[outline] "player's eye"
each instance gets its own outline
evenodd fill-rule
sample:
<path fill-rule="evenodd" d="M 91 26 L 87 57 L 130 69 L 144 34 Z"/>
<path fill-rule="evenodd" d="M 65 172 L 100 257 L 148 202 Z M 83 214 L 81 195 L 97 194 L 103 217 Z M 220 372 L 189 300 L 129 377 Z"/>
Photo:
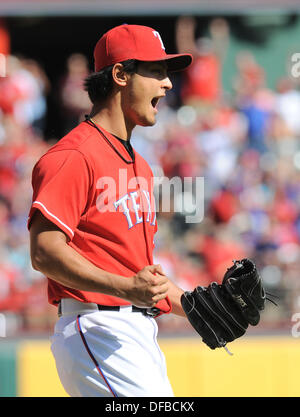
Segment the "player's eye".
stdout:
<path fill-rule="evenodd" d="M 167 73 L 165 69 L 160 67 L 156 67 L 152 69 L 152 73 L 159 77 L 163 78 L 167 76 Z"/>
<path fill-rule="evenodd" d="M 161 73 L 161 69 L 156 67 L 155 67 L 151 69 L 151 72 L 156 73 Z"/>

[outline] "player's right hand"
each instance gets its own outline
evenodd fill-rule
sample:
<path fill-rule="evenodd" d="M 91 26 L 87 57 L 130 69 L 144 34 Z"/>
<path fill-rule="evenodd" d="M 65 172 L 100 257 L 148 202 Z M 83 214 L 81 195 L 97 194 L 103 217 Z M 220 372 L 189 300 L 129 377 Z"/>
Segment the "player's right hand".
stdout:
<path fill-rule="evenodd" d="M 131 287 L 127 291 L 128 296 L 127 299 L 134 305 L 138 307 L 148 308 L 155 306 L 157 302 L 165 298 L 167 294 L 169 287 L 169 280 L 163 271 L 160 265 L 149 265 L 140 270 L 136 275 L 132 277 L 131 282 Z"/>

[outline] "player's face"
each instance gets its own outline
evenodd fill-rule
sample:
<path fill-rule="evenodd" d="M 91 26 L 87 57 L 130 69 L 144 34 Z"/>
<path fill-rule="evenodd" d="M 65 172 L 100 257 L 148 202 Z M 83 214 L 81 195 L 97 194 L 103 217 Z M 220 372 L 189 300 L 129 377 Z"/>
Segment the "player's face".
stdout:
<path fill-rule="evenodd" d="M 127 122 L 133 126 L 137 125 L 146 126 L 151 126 L 155 124 L 158 111 L 157 107 L 160 99 L 166 95 L 166 92 L 172 88 L 172 84 L 167 73 L 167 67 L 165 62 L 144 62 L 139 64 L 137 72 L 131 76 L 124 96 L 123 109 Z"/>

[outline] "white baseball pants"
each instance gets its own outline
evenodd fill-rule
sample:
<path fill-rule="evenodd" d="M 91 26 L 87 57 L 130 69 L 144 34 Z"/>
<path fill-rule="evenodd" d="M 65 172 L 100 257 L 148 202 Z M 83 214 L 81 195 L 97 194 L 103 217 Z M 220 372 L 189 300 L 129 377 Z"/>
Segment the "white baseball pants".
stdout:
<path fill-rule="evenodd" d="M 55 327 L 53 336 L 51 338 L 51 349 L 54 356 L 59 377 L 64 388 L 71 397 L 174 397 L 173 391 L 167 376 L 165 359 L 157 342 L 157 323 L 153 317 L 144 315 L 140 312 L 131 312 L 131 306 L 120 307 L 120 311 L 99 311 L 95 309 L 90 309 L 93 303 L 82 303 L 75 300 L 65 299 L 65 308 Z"/>

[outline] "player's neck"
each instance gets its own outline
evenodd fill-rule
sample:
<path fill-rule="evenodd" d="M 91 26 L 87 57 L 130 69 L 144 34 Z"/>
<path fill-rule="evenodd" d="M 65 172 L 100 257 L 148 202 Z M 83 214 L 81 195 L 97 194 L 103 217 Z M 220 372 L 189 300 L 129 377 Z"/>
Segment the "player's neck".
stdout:
<path fill-rule="evenodd" d="M 111 102 L 101 107 L 94 106 L 91 112 L 90 116 L 94 122 L 102 127 L 107 131 L 116 136 L 124 140 L 130 140 L 132 131 L 135 126 L 129 126 L 120 107 Z"/>

